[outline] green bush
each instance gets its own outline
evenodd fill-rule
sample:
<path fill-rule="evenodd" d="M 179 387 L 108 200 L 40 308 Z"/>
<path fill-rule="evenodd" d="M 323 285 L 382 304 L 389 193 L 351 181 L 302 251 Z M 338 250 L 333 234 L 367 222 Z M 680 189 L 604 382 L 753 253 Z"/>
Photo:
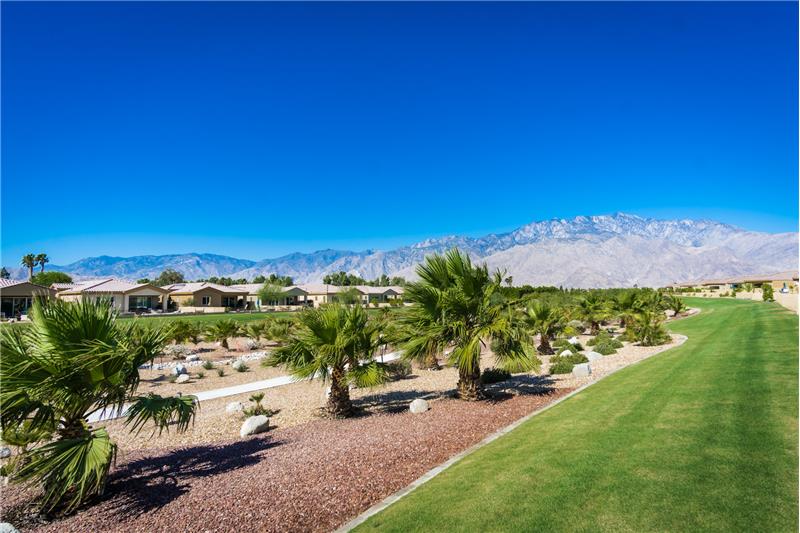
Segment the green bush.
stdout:
<path fill-rule="evenodd" d="M 501 382 L 507 380 L 511 378 L 511 373 L 507 370 L 496 368 L 487 368 L 482 372 L 481 376 L 481 380 L 483 384 L 491 384 Z"/>
<path fill-rule="evenodd" d="M 605 356 L 615 354 L 617 350 L 612 344 L 608 343 L 602 343 L 594 346 L 593 351 Z"/>
<path fill-rule="evenodd" d="M 205 377 L 205 373 L 201 371 L 198 371 L 196 375 L 197 379 L 203 379 Z"/>
<path fill-rule="evenodd" d="M 762 285 L 762 299 L 766 302 L 770 302 L 774 301 L 774 292 L 773 288 L 770 284 L 766 283 Z"/>
<path fill-rule="evenodd" d="M 567 350 L 573 353 L 577 353 L 584 348 L 579 344 L 573 344 L 569 342 L 565 339 L 559 339 L 552 344 L 554 351 L 558 354 L 565 350 Z"/>
<path fill-rule="evenodd" d="M 249 367 L 246 364 L 242 363 L 242 364 L 235 367 L 235 370 L 238 372 L 245 372 L 249 371 Z"/>
<path fill-rule="evenodd" d="M 387 364 L 387 371 L 389 375 L 390 379 L 395 380 L 403 379 L 411 375 L 412 371 L 412 367 L 410 362 L 403 360 L 398 360 Z"/>
<path fill-rule="evenodd" d="M 214 367 L 213 361 L 207 360 L 203 362 L 202 367 L 207 370 L 212 370 Z"/>
<path fill-rule="evenodd" d="M 577 364 L 584 363 L 588 362 L 588 358 L 585 355 L 578 353 L 571 354 L 573 355 L 563 356 L 557 355 L 550 358 L 551 364 L 563 361 L 569 362 L 571 364 Z"/>
<path fill-rule="evenodd" d="M 593 346 L 601 344 L 610 344 L 614 349 L 623 347 L 622 343 L 618 340 L 610 333 L 606 330 L 601 330 L 596 336 L 588 340 L 587 343 L 588 346 Z"/>
<path fill-rule="evenodd" d="M 551 364 L 550 371 L 550 375 L 561 374 L 568 374 L 572 372 L 573 368 L 573 364 L 563 359 L 558 361 Z"/>
<path fill-rule="evenodd" d="M 226 374 L 225 373 L 223 368 L 219 368 L 218 367 L 217 372 L 218 377 L 222 377 Z"/>

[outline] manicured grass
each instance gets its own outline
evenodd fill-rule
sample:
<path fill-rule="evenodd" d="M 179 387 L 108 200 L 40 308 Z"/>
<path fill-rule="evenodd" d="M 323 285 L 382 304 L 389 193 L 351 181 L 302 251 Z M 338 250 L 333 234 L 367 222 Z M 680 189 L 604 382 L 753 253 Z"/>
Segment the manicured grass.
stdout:
<path fill-rule="evenodd" d="M 518 429 L 475 452 L 361 526 L 359 530 L 404 531 L 798 531 L 798 316 L 777 305 L 737 300 L 690 299 L 690 305 L 704 309 L 700 315 L 671 324 L 671 330 L 690 336 L 685 345 L 626 368 L 523 424 Z"/>
<path fill-rule="evenodd" d="M 207 325 L 225 319 L 229 319 L 241 323 L 245 323 L 259 320 L 263 320 L 269 317 L 289 317 L 294 315 L 294 312 L 256 312 L 252 313 L 223 313 L 207 314 L 185 315 L 176 315 L 143 317 L 138 319 L 131 317 L 119 318 L 120 321 L 138 320 L 138 322 L 144 325 L 165 325 L 173 322 L 177 320 L 198 324 Z"/>

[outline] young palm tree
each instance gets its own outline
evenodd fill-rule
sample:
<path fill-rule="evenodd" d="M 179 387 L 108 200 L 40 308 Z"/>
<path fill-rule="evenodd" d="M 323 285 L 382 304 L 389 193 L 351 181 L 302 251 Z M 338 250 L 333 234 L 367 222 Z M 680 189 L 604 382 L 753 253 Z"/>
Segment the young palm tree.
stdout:
<path fill-rule="evenodd" d="M 42 270 L 39 271 L 44 272 L 46 263 L 50 262 L 49 258 L 48 258 L 47 254 L 42 253 L 35 255 L 35 260 L 36 264 L 40 265 L 41 269 Z"/>
<path fill-rule="evenodd" d="M 272 366 L 285 366 L 296 378 L 309 378 L 320 377 L 325 382 L 330 381 L 330 390 L 326 406 L 327 413 L 337 418 L 350 416 L 353 412 L 349 391 L 350 384 L 362 387 L 374 386 L 388 381 L 386 366 L 374 360 L 374 355 L 380 344 L 380 330 L 377 322 L 369 319 L 365 310 L 360 306 L 349 306 L 333 303 L 320 308 L 303 310 L 299 315 L 297 328 L 290 336 L 286 344 L 272 352 L 265 364 Z"/>
<path fill-rule="evenodd" d="M 669 295 L 665 298 L 666 308 L 673 311 L 673 317 L 678 317 L 687 310 L 687 306 L 685 304 L 682 298 L 674 295 Z"/>
<path fill-rule="evenodd" d="M 437 350 L 450 345 L 449 362 L 459 369 L 458 396 L 466 401 L 484 398 L 480 364 L 481 352 L 487 341 L 491 342 L 499 366 L 512 372 L 536 368 L 538 362 L 521 324 L 513 318 L 499 292 L 502 276 L 489 274 L 487 265 L 473 266 L 468 256 L 454 248 L 443 256 L 436 254 L 429 257 L 416 269 L 421 281 L 407 285 L 405 295 L 407 299 L 425 310 L 418 321 L 408 322 L 415 336 L 402 344 L 407 358 L 426 357 L 430 350 Z"/>
<path fill-rule="evenodd" d="M 627 290 L 613 297 L 611 301 L 611 306 L 614 313 L 620 321 L 620 328 L 625 328 L 627 324 L 633 321 L 636 315 L 641 310 L 641 303 L 638 296 L 638 291 L 634 290 Z"/>
<path fill-rule="evenodd" d="M 238 323 L 230 319 L 222 319 L 207 327 L 206 332 L 206 338 L 212 341 L 220 342 L 222 347 L 226 349 L 229 349 L 228 339 L 239 334 L 241 328 Z"/>
<path fill-rule="evenodd" d="M 631 327 L 633 335 L 633 339 L 637 341 L 643 346 L 654 346 L 662 344 L 669 340 L 669 336 L 663 326 L 663 322 L 665 318 L 662 310 L 651 308 L 646 308 L 639 313 Z"/>
<path fill-rule="evenodd" d="M 563 329 L 565 325 L 564 316 L 558 308 L 552 306 L 546 302 L 535 300 L 525 310 L 523 318 L 532 335 L 538 334 L 540 337 L 540 343 L 538 347 L 538 352 L 547 355 L 553 355 L 554 351 L 550 343 Z"/>
<path fill-rule="evenodd" d="M 104 411 L 122 414 L 124 405 L 128 405 L 126 416 L 132 431 L 139 431 L 149 422 L 154 422 L 159 433 L 173 423 L 179 432 L 185 430 L 193 419 L 196 407 L 194 396 L 164 397 L 151 394 L 144 396 L 135 395 L 139 380 L 138 367 L 154 358 L 167 341 L 165 332 L 157 328 L 142 328 L 134 324 L 122 326 L 115 321 L 114 311 L 102 302 L 86 300 L 76 304 L 55 300 L 45 304 L 35 302 L 32 310 L 33 322 L 29 328 L 4 328 L 0 341 L 3 356 L 0 362 L 0 379 L 3 385 L 0 395 L 0 420 L 5 433 L 29 436 L 24 440 L 33 447 L 23 452 L 12 471 L 12 481 L 38 483 L 42 486 L 41 503 L 45 511 L 71 512 L 94 494 L 102 493 L 117 448 L 104 428 L 91 426 L 86 420 L 91 414 Z"/>
<path fill-rule="evenodd" d="M 33 276 L 33 270 L 37 263 L 36 260 L 36 256 L 33 254 L 27 254 L 22 257 L 21 261 L 21 265 L 27 267 L 29 272 L 29 281 Z"/>
<path fill-rule="evenodd" d="M 580 299 L 576 310 L 579 317 L 584 321 L 590 323 L 590 333 L 595 336 L 599 331 L 600 323 L 607 318 L 609 314 L 607 304 L 600 296 L 597 292 L 591 292 L 584 297 Z"/>

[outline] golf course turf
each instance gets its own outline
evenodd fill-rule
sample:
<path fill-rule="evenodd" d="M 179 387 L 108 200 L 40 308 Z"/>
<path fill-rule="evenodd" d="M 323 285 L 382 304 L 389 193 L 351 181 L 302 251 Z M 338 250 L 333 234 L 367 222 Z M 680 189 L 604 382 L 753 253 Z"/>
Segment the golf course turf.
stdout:
<path fill-rule="evenodd" d="M 776 304 L 728 299 L 686 299 L 689 305 L 703 309 L 700 315 L 671 323 L 670 330 L 689 336 L 685 344 L 615 373 L 470 455 L 361 525 L 357 530 L 406 531 L 798 531 L 798 317 Z"/>

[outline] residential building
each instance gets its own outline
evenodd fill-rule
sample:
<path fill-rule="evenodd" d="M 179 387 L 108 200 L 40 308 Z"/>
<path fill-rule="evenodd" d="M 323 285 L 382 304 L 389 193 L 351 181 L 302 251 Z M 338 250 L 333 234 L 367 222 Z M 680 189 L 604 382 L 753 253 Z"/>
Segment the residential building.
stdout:
<path fill-rule="evenodd" d="M 166 289 L 147 283 L 135 283 L 123 280 L 110 278 L 104 279 L 85 281 L 69 284 L 54 284 L 53 289 L 58 288 L 57 297 L 65 301 L 83 301 L 87 299 L 106 301 L 120 312 L 131 312 L 138 313 L 167 310 L 169 293 Z"/>
<path fill-rule="evenodd" d="M 169 292 L 169 298 L 180 310 L 192 310 L 221 312 L 230 309 L 246 309 L 248 299 L 248 290 L 206 282 L 189 282 L 169 285 L 163 288 Z"/>
<path fill-rule="evenodd" d="M 56 291 L 50 288 L 25 281 L 19 280 L 0 279 L 0 317 L 5 318 L 14 318 L 27 315 L 30 308 L 36 298 L 48 298 L 55 297 Z"/>

